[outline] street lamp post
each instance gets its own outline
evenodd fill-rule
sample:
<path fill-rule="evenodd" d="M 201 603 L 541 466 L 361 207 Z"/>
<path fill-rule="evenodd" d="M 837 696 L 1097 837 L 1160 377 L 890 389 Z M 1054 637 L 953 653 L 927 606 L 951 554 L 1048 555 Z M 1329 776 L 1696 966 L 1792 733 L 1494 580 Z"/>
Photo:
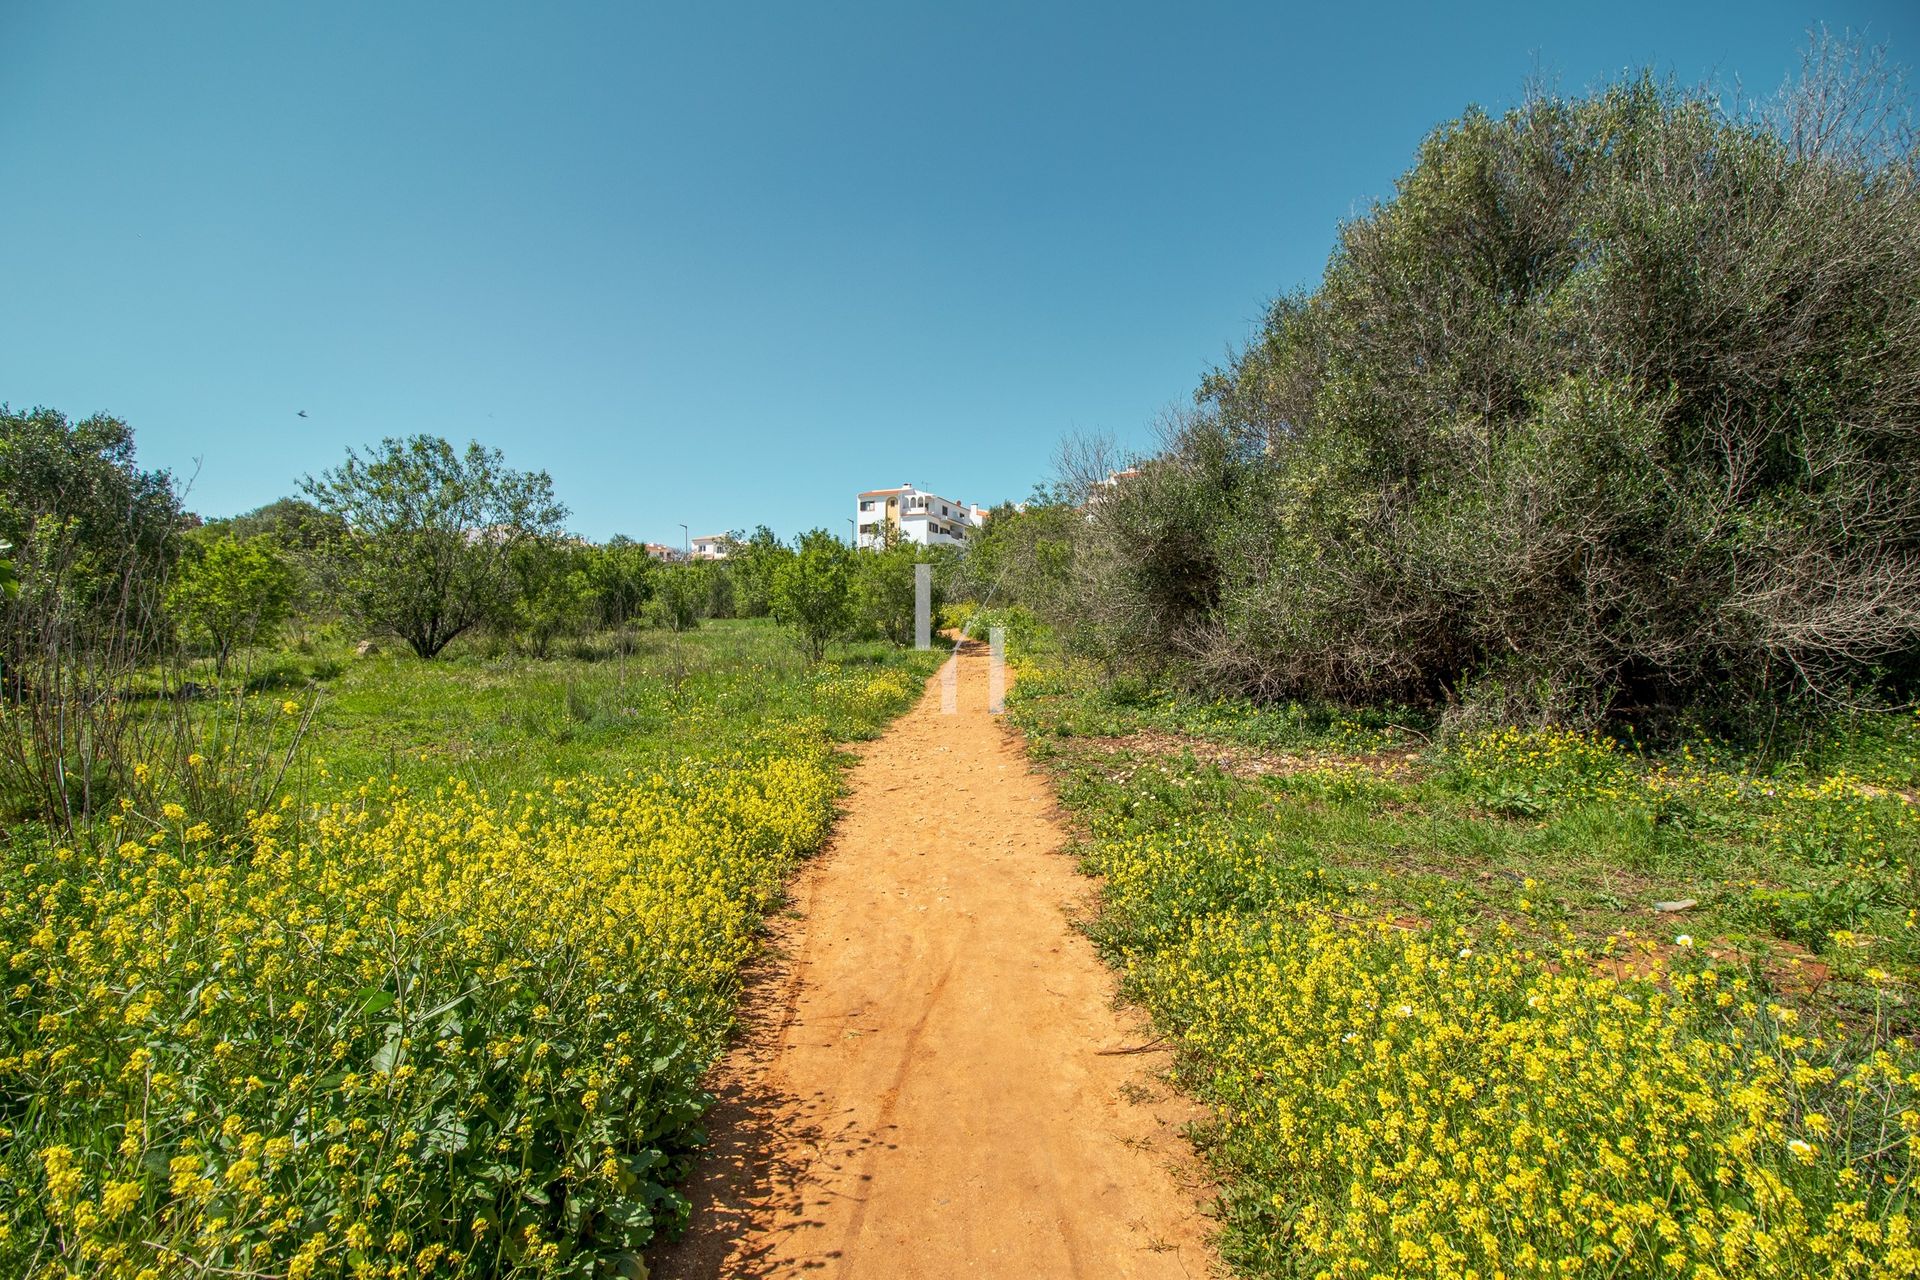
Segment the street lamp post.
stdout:
<path fill-rule="evenodd" d="M 856 518 L 848 518 L 848 522 L 850 527 L 850 546 L 857 547 Z"/>
<path fill-rule="evenodd" d="M 683 557 L 690 560 L 690 537 L 689 528 L 686 523 L 681 523 L 680 526 L 683 530 Z"/>

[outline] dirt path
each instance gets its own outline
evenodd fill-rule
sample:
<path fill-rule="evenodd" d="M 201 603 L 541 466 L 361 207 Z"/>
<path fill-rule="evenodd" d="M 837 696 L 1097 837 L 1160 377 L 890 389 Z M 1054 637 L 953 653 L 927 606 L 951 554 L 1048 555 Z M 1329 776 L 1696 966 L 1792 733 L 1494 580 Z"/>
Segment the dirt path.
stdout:
<path fill-rule="evenodd" d="M 987 715 L 987 653 L 971 644 L 960 655 L 958 714 L 942 714 L 938 675 L 917 708 L 862 753 L 834 841 L 795 884 L 795 915 L 779 922 L 772 957 L 749 992 L 742 1039 L 719 1072 L 711 1148 L 690 1190 L 696 1208 L 687 1239 L 653 1258 L 654 1275 L 674 1280 L 811 1274 L 900 1280 L 967 1275 L 1018 1277 L 1205 1277 L 1212 1273 L 1192 1158 L 1176 1127 L 1195 1113 L 1156 1078 L 1167 1064 L 1161 1052 L 1128 1052 L 1151 1039 L 1139 1020 L 1113 1009 L 1114 978 L 1068 919 L 1089 905 L 1089 887 L 1059 851 L 1065 839 L 1047 791 L 998 717 Z"/>

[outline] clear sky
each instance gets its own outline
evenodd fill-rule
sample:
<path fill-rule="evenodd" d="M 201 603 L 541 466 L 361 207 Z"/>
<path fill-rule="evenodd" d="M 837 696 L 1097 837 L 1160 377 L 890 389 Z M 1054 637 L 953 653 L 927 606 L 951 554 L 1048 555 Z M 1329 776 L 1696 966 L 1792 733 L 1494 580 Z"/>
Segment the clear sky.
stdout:
<path fill-rule="evenodd" d="M 1255 323 L 1270 295 L 1318 278 L 1339 221 L 1388 193 L 1425 133 L 1469 104 L 1508 106 L 1533 72 L 1575 91 L 1637 66 L 1771 93 L 1794 66 L 1810 25 L 1863 30 L 1909 67 L 1920 61 L 1920 5 L 1907 0 L 1480 5 L 1398 4 L 352 4 L 0 2 L 0 401 L 120 415 L 135 427 L 143 461 L 195 479 L 188 505 L 210 516 L 253 508 L 381 435 L 427 432 L 499 446 L 514 466 L 549 469 L 580 533 L 666 540 L 766 522 L 784 535 L 818 524 L 843 533 L 855 490 L 907 481 L 980 503 L 1025 495 L 1066 432 L 1105 432 L 1131 444 Z"/>

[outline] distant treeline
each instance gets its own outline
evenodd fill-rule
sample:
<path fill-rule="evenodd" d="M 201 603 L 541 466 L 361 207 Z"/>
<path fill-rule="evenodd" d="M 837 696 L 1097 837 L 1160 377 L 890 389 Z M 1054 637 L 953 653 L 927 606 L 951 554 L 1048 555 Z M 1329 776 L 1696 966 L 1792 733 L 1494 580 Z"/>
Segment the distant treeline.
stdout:
<path fill-rule="evenodd" d="M 914 633 L 916 563 L 934 563 L 936 608 L 951 574 L 952 551 L 897 545 L 857 552 L 821 529 L 784 543 L 766 528 L 725 539 L 725 560 L 663 563 L 629 537 L 594 544 L 565 532 L 566 513 L 546 472 L 510 469 L 499 451 L 418 434 L 348 451 L 341 465 L 300 482 L 300 492 L 236 517 L 204 521 L 186 510 L 171 475 L 138 465 L 132 429 L 108 414 L 76 421 L 51 408 L 16 411 L 0 403 L 0 820 L 38 818 L 75 840 L 93 837 L 129 795 L 151 795 L 156 776 L 218 786 L 237 832 L 287 766 L 233 763 L 270 736 L 248 698 L 283 682 L 290 650 L 312 657 L 312 672 L 339 671 L 349 649 L 364 657 L 390 647 L 430 661 L 450 652 L 593 661 L 632 653 L 643 627 L 683 632 L 710 618 L 773 616 L 815 663 L 838 641 L 884 640 L 903 646 Z M 211 792 L 196 797 L 198 811 L 211 811 Z"/>
<path fill-rule="evenodd" d="M 1537 91 L 1499 118 L 1474 110 L 1434 131 L 1391 197 L 1345 225 L 1319 287 L 1275 301 L 1256 340 L 1199 386 L 1195 409 L 1167 423 L 1161 450 L 1116 481 L 1083 457 L 1057 500 L 988 527 L 1004 595 L 1049 612 L 1072 644 L 1118 670 L 1173 671 L 1198 686 L 1262 697 L 1415 702 L 1447 709 L 1457 724 L 1492 719 L 1667 721 L 1775 709 L 1791 701 L 1911 696 L 1920 670 L 1920 167 L 1903 87 L 1875 57 L 1821 42 L 1802 80 L 1765 109 L 1732 112 L 1717 97 L 1637 77 L 1579 98 Z"/>
<path fill-rule="evenodd" d="M 684 631 L 705 619 L 778 615 L 815 659 L 836 638 L 882 638 L 904 644 L 912 632 L 914 563 L 952 557 L 903 545 L 857 554 L 819 529 L 786 544 L 765 527 L 726 538 L 726 560 L 664 563 L 627 536 L 594 544 L 565 532 L 567 513 L 545 472 L 512 470 L 497 450 L 421 435 L 349 451 L 342 465 L 302 481 L 301 492 L 232 518 L 205 520 L 186 512 L 170 475 L 138 466 L 131 428 L 105 414 L 74 422 L 56 410 L 14 411 L 0 404 L 0 536 L 8 593 L 0 602 L 0 659 L 17 686 L 85 661 L 123 671 L 175 658 L 211 657 L 219 675 L 238 652 L 279 642 L 291 627 L 397 644 L 430 659 L 464 638 L 545 658 L 564 645 L 587 657 L 605 635 L 648 625 Z"/>

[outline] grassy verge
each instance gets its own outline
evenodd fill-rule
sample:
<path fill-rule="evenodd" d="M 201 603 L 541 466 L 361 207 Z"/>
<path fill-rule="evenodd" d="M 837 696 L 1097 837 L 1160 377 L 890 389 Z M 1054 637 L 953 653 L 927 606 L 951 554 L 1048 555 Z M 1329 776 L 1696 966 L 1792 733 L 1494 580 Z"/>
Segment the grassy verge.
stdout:
<path fill-rule="evenodd" d="M 1882 718 L 1763 774 L 1725 752 L 1697 749 L 1653 760 L 1596 737 L 1511 731 L 1435 748 L 1409 717 L 1382 710 L 1357 717 L 1185 699 L 1098 681 L 1057 658 L 1042 658 L 1017 684 L 1013 708 L 1081 826 L 1086 864 L 1105 884 L 1099 940 L 1180 1054 L 1186 1082 L 1214 1107 L 1206 1144 L 1225 1175 L 1228 1257 L 1249 1274 L 1328 1276 L 1908 1275 L 1920 1268 L 1909 1208 L 1919 1065 L 1912 1034 L 1918 732 L 1912 718 Z"/>
<path fill-rule="evenodd" d="M 308 726 L 278 803 L 231 831 L 204 820 L 194 798 L 221 791 L 197 772 L 240 773 L 258 761 L 197 756 L 125 804 L 109 838 L 76 849 L 16 829 L 0 878 L 8 1016 L 1 1045 L 0 1272 L 11 1275 L 588 1275 L 634 1268 L 640 1245 L 685 1220 L 682 1177 L 707 1101 L 697 1082 L 726 1040 L 741 965 L 787 871 L 824 837 L 839 782 L 835 743 L 874 734 L 915 699 L 937 656 L 859 647 L 807 669 L 769 625 L 727 622 L 679 639 L 653 636 L 623 662 L 320 657 L 324 685 L 296 692 L 291 678 L 266 682 L 250 741 L 270 757 Z M 278 665 L 289 674 L 312 660 L 285 655 Z"/>

